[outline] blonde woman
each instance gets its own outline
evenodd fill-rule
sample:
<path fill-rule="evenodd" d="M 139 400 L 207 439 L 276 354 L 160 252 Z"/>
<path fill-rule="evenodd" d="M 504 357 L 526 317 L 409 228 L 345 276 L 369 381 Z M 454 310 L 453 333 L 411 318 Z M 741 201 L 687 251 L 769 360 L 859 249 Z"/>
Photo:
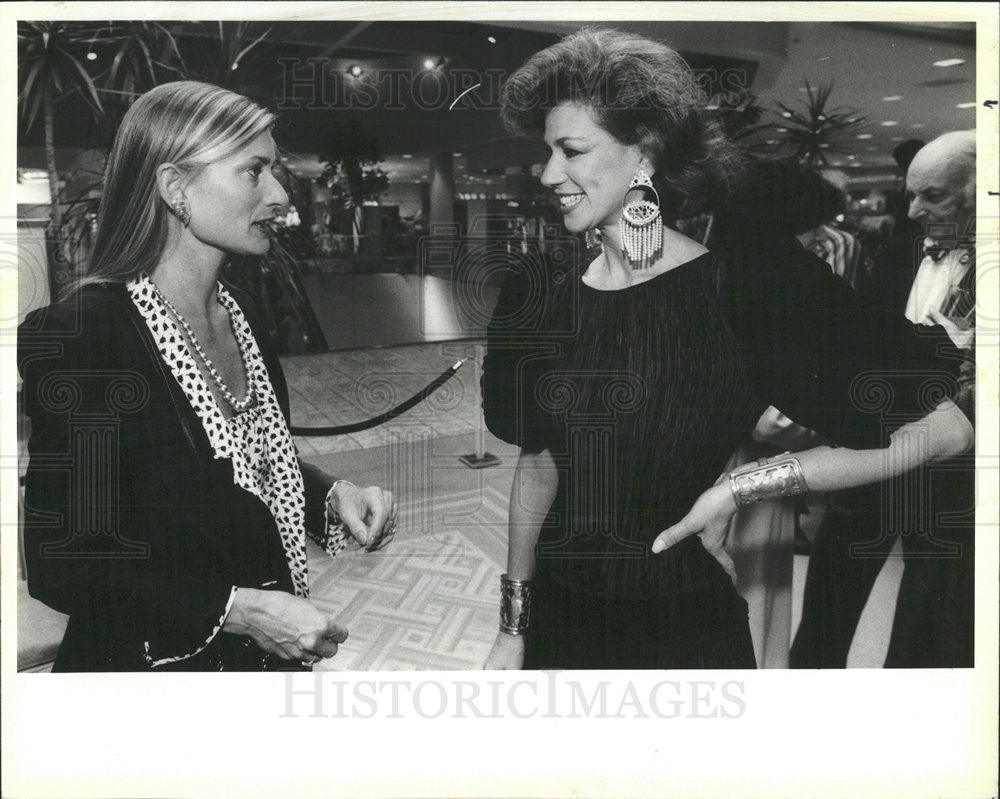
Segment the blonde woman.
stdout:
<path fill-rule="evenodd" d="M 345 545 L 349 534 L 370 549 L 394 531 L 396 508 L 391 494 L 375 487 L 360 489 L 299 462 L 288 429 L 288 395 L 281 368 L 246 297 L 219 280 L 229 255 L 263 255 L 270 248 L 268 222 L 287 207 L 287 194 L 271 172 L 277 156 L 271 134 L 273 115 L 240 95 L 203 83 L 177 82 L 159 86 L 138 99 L 125 115 L 110 154 L 89 274 L 64 301 L 29 315 L 19 330 L 19 367 L 24 380 L 24 405 L 31 422 L 26 490 L 25 542 L 30 594 L 70 617 L 54 671 L 257 670 L 306 666 L 335 654 L 347 631 L 308 600 L 305 530 L 324 536 L 331 552 Z"/>

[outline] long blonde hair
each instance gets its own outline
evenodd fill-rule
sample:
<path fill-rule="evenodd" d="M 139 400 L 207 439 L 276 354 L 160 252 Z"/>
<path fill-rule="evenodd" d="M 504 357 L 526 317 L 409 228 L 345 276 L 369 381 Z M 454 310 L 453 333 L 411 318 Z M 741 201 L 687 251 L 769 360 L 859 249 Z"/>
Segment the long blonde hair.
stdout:
<path fill-rule="evenodd" d="M 77 281 L 74 289 L 91 283 L 126 282 L 155 266 L 167 242 L 169 208 L 160 195 L 157 186 L 157 167 L 170 162 L 191 176 L 210 163 L 225 158 L 273 126 L 275 116 L 246 97 L 214 85 L 190 81 L 180 81 L 160 85 L 139 97 L 124 116 L 108 158 L 95 240 L 86 276 Z"/>

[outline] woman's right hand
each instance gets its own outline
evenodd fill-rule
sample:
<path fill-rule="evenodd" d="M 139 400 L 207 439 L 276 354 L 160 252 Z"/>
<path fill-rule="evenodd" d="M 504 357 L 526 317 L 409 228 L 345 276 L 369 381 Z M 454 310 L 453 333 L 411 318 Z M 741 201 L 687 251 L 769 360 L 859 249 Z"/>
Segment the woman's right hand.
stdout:
<path fill-rule="evenodd" d="M 521 670 L 524 662 L 524 641 L 522 635 L 514 635 L 500 631 L 485 663 L 484 670 Z"/>
<path fill-rule="evenodd" d="M 307 665 L 336 654 L 338 647 L 347 637 L 347 630 L 308 601 L 286 592 L 278 591 L 267 591 L 241 587 L 237 589 L 231 609 L 221 629 L 225 632 L 251 637 L 261 649 L 285 659 L 297 661 Z"/>

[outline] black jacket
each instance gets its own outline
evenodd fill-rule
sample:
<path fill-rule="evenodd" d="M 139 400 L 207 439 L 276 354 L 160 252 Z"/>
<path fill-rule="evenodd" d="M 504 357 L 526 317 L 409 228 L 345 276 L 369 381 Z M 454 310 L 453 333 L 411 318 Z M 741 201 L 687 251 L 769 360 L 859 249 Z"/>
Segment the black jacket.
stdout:
<path fill-rule="evenodd" d="M 275 664 L 248 639 L 215 632 L 234 586 L 293 591 L 291 577 L 274 518 L 262 500 L 234 484 L 231 460 L 215 458 L 200 420 L 162 358 L 145 323 L 121 283 L 87 287 L 65 301 L 31 313 L 18 329 L 18 365 L 23 381 L 23 404 L 31 425 L 25 491 L 24 539 L 29 593 L 70 618 L 54 671 L 150 670 L 156 662 L 171 661 L 160 667 L 197 670 L 266 668 Z M 247 296 L 230 289 L 251 325 L 284 416 L 288 421 L 288 394 L 281 367 Z M 323 500 L 329 481 L 305 469 L 307 526 L 322 526 Z"/>

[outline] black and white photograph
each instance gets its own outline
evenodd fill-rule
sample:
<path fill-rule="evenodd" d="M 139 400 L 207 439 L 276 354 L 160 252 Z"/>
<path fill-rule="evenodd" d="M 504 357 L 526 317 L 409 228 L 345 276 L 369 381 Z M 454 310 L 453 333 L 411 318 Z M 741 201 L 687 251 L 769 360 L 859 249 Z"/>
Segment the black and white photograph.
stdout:
<path fill-rule="evenodd" d="M 2 235 L 3 796 L 761 796 L 996 796 L 997 785 L 998 159 L 997 8 L 969 3 L 155 3 L 12 3 L 4 9 L 7 196 Z"/>

